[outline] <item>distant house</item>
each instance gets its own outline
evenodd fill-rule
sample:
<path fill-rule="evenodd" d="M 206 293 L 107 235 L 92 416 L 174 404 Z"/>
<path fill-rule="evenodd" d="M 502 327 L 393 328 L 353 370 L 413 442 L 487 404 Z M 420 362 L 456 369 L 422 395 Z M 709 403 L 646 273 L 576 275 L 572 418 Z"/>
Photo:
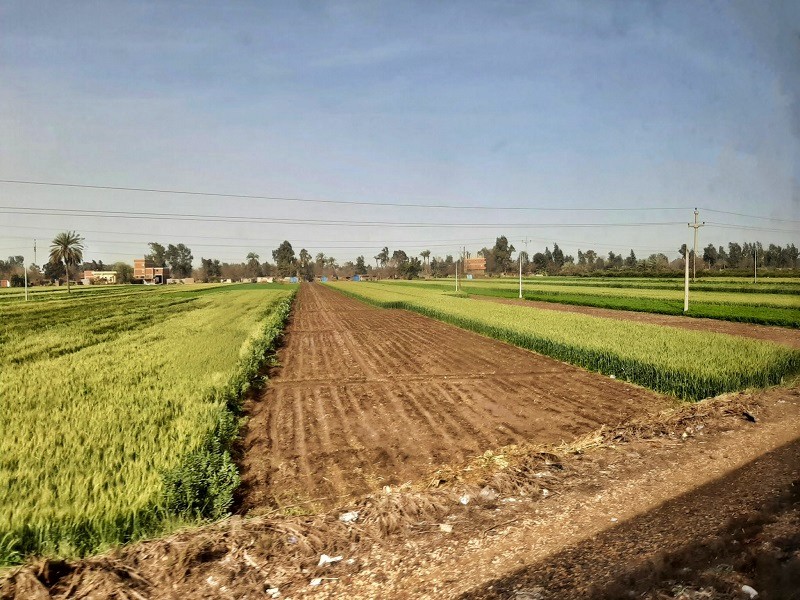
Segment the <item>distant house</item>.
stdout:
<path fill-rule="evenodd" d="M 256 279 L 257 283 L 272 283 L 274 282 L 274 278 L 272 277 L 257 277 Z"/>
<path fill-rule="evenodd" d="M 116 271 L 101 271 L 85 270 L 83 274 L 83 284 L 96 284 L 98 283 L 113 284 L 117 283 L 117 275 Z"/>
<path fill-rule="evenodd" d="M 157 267 L 154 261 L 146 258 L 134 259 L 134 271 L 133 278 L 148 284 L 160 284 L 165 283 L 170 276 L 170 269 L 166 267 Z"/>
<path fill-rule="evenodd" d="M 5 279 L 1 279 L 3 280 L 0 280 L 0 288 L 10 288 L 11 286 L 10 280 Z"/>

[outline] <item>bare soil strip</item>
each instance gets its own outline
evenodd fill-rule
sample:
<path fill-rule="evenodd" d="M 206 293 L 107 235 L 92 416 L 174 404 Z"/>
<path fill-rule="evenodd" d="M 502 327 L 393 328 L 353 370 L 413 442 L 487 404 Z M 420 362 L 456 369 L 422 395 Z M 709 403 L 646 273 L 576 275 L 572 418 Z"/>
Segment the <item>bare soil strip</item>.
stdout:
<path fill-rule="evenodd" d="M 618 423 L 632 416 L 662 409 L 672 401 L 654 392 L 609 378 L 405 311 L 378 309 L 342 295 L 320 284 L 302 284 L 277 369 L 264 393 L 245 407 L 250 417 L 243 445 L 241 512 L 311 502 L 320 507 L 340 504 L 342 499 L 417 478 L 443 464 L 461 462 L 493 448 L 524 441 L 548 444 L 573 439 L 606 423 Z"/>
<path fill-rule="evenodd" d="M 795 348 L 800 348 L 800 331 L 781 327 L 755 324 L 733 322 L 706 318 L 698 318 L 611 309 L 547 302 L 483 296 L 471 296 L 477 300 L 488 301 L 556 311 L 577 313 L 600 317 L 641 322 L 685 329 L 733 335 L 773 342 Z"/>

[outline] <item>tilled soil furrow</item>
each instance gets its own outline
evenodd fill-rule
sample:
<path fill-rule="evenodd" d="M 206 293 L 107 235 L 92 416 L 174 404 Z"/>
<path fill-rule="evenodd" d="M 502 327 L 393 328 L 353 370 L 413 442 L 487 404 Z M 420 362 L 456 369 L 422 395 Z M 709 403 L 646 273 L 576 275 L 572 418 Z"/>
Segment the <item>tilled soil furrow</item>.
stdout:
<path fill-rule="evenodd" d="M 672 402 L 664 396 L 406 311 L 376 309 L 319 284 L 302 284 L 277 369 L 271 375 L 270 384 L 256 401 L 255 413 L 268 413 L 252 420 L 243 445 L 246 451 L 241 462 L 245 510 L 294 498 L 331 499 L 327 504 L 341 501 L 342 495 L 358 495 L 384 485 L 423 477 L 447 464 L 458 463 L 503 445 L 525 441 L 552 443 L 575 438 L 603 423 L 614 423 L 634 412 L 659 410 Z"/>

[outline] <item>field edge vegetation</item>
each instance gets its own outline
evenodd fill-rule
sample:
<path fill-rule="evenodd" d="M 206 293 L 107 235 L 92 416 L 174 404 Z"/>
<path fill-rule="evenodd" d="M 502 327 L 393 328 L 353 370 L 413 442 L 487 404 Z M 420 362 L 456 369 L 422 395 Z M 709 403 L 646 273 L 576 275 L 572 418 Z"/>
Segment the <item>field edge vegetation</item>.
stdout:
<path fill-rule="evenodd" d="M 242 405 L 245 393 L 260 381 L 258 376 L 263 366 L 271 359 L 291 310 L 297 288 L 288 290 L 275 297 L 266 297 L 252 334 L 244 337 L 228 376 L 223 377 L 213 386 L 203 388 L 202 396 L 197 398 L 194 407 L 204 406 L 205 417 L 210 426 L 200 438 L 194 438 L 183 456 L 176 457 L 175 466 L 156 472 L 161 482 L 161 492 L 131 508 L 107 513 L 100 519 L 90 514 L 74 514 L 68 506 L 61 510 L 56 518 L 32 516 L 20 525 L 10 521 L 8 529 L 0 528 L 0 567 L 17 564 L 32 555 L 83 556 L 105 550 L 113 546 L 168 533 L 178 528 L 220 518 L 226 515 L 232 504 L 234 491 L 239 484 L 239 473 L 232 457 L 232 446 L 237 438 L 242 420 Z M 143 491 L 133 490 L 134 495 L 143 495 Z M 188 294 L 182 291 L 177 297 Z"/>

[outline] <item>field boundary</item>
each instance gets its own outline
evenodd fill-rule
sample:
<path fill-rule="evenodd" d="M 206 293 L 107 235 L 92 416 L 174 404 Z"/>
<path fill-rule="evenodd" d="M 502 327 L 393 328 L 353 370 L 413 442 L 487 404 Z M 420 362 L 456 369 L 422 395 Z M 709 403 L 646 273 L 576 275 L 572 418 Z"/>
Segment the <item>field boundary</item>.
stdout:
<path fill-rule="evenodd" d="M 786 348 L 783 360 L 777 362 L 768 369 L 756 374 L 740 372 L 730 374 L 726 377 L 710 375 L 699 376 L 675 369 L 658 369 L 653 365 L 634 358 L 623 358 L 611 353 L 576 347 L 529 333 L 520 333 L 510 328 L 483 323 L 475 319 L 420 305 L 411 300 L 378 300 L 338 286 L 331 286 L 334 290 L 371 305 L 381 308 L 409 310 L 440 321 L 584 368 L 591 371 L 615 375 L 622 379 L 653 390 L 688 400 L 697 401 L 727 392 L 738 391 L 751 387 L 761 388 L 782 383 L 785 376 L 790 376 L 800 370 L 800 352 Z M 465 296 L 464 301 L 475 302 Z"/>

